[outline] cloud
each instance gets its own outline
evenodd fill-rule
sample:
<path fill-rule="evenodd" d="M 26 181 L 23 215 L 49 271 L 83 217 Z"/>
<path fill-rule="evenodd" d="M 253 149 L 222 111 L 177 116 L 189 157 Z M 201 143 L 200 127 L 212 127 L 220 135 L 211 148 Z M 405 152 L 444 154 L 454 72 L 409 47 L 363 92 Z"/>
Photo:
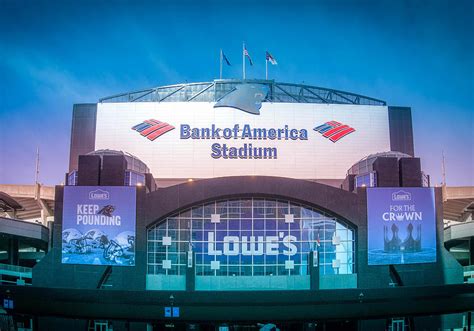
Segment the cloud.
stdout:
<path fill-rule="evenodd" d="M 108 89 L 103 84 L 93 83 L 80 79 L 66 68 L 61 66 L 53 57 L 47 54 L 32 50 L 27 51 L 19 49 L 8 49 L 4 55 L 5 62 L 1 65 L 6 67 L 7 72 L 10 72 L 12 76 L 6 78 L 6 85 L 9 79 L 19 82 L 24 88 L 23 93 L 27 93 L 34 94 L 40 101 L 57 100 L 63 100 L 71 103 L 86 100 L 90 100 L 92 95 L 95 99 L 109 93 Z"/>

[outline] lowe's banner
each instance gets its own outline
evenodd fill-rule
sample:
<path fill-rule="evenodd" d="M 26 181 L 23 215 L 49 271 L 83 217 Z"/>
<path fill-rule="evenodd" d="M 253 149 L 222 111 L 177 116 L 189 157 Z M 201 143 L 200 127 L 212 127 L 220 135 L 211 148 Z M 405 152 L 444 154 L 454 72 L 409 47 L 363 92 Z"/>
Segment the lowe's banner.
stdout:
<path fill-rule="evenodd" d="M 401 187 L 397 188 L 367 188 L 368 220 L 368 265 L 376 265 L 403 264 L 436 262 L 436 219 L 434 189 L 430 188 L 414 188 Z"/>
<path fill-rule="evenodd" d="M 64 191 L 63 216 L 62 247 L 62 263 L 69 264 L 81 264 L 127 266 L 135 266 L 136 203 L 136 187 L 98 186 L 65 186 Z"/>

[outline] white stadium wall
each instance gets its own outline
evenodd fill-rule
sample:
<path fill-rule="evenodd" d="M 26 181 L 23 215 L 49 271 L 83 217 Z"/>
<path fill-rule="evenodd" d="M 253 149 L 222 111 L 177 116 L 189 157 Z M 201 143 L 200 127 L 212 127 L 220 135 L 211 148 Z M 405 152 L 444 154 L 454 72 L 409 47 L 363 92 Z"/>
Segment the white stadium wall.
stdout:
<path fill-rule="evenodd" d="M 388 106 L 285 103 L 263 103 L 258 116 L 237 109 L 226 107 L 214 108 L 214 103 L 202 102 L 138 102 L 136 103 L 98 103 L 97 108 L 95 149 L 112 149 L 131 153 L 147 164 L 154 177 L 166 179 L 187 178 L 205 178 L 242 175 L 260 175 L 289 177 L 301 179 L 344 179 L 347 171 L 355 162 L 370 154 L 390 150 L 390 136 Z M 334 120 L 355 130 L 334 142 L 312 129 Z M 149 119 L 165 122 L 175 128 L 152 140 L 148 139 L 147 135 L 132 128 Z M 266 139 L 253 136 L 254 129 L 258 129 L 256 133 L 266 134 Z M 254 158 L 260 152 L 266 152 L 267 158 Z M 250 143 L 252 147 L 252 157 L 249 151 Z"/>

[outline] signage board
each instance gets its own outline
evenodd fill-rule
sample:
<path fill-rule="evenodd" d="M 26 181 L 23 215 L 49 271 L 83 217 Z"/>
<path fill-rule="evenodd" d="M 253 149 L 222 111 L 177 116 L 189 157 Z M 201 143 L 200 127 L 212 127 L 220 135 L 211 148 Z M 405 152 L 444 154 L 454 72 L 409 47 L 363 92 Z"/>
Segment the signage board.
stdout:
<path fill-rule="evenodd" d="M 387 106 L 292 103 L 262 103 L 259 113 L 255 114 L 229 107 L 215 107 L 215 103 L 203 102 L 134 102 L 130 103 L 98 103 L 97 110 L 95 149 L 109 149 L 125 151 L 137 157 L 146 164 L 156 178 L 207 178 L 243 175 L 260 175 L 279 176 L 303 179 L 344 179 L 349 168 L 356 162 L 370 154 L 390 150 L 390 133 Z"/>
<path fill-rule="evenodd" d="M 434 188 L 420 188 L 399 187 L 395 188 L 367 188 L 368 230 L 368 265 L 374 265 L 425 263 L 436 262 L 436 218 Z"/>
<path fill-rule="evenodd" d="M 100 186 L 66 186 L 64 189 L 62 235 L 62 263 L 71 264 L 110 265 L 119 266 L 135 266 L 136 203 L 136 187 Z"/>

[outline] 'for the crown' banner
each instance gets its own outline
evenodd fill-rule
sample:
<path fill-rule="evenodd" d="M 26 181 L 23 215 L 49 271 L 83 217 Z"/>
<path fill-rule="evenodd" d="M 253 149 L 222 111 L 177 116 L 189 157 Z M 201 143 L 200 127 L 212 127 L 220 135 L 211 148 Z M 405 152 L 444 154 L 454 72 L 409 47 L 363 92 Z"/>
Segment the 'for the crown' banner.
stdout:
<path fill-rule="evenodd" d="M 415 188 L 400 187 L 396 188 L 367 188 L 368 230 L 368 265 L 376 265 L 403 264 L 436 262 L 436 219 L 434 189 L 430 188 Z"/>

